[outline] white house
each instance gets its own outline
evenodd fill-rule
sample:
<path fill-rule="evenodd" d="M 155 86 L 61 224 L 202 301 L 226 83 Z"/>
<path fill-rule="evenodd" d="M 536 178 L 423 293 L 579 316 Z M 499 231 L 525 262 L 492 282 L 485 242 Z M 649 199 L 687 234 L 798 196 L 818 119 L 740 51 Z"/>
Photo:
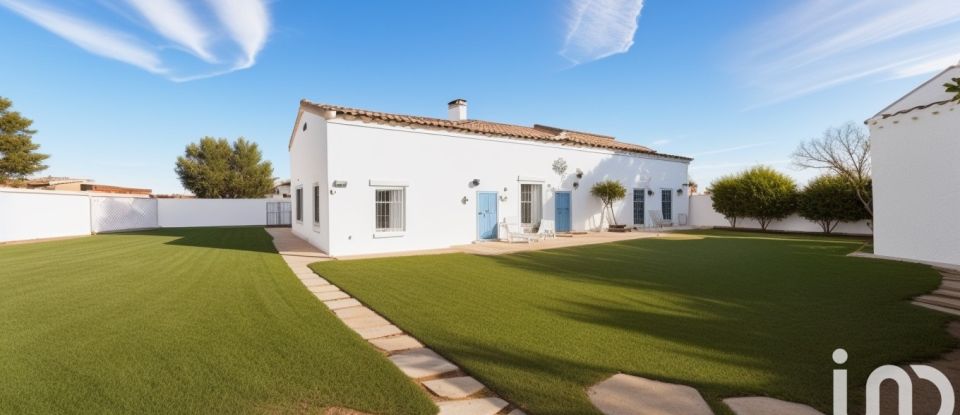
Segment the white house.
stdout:
<path fill-rule="evenodd" d="M 688 212 L 687 181 L 689 158 L 659 153 L 643 146 L 621 142 L 612 137 L 539 125 L 530 127 L 467 119 L 467 102 L 459 99 L 448 103 L 448 119 L 394 114 L 301 101 L 289 145 L 294 211 L 293 232 L 333 256 L 443 248 L 478 241 L 499 239 L 499 222 L 518 223 L 527 231 L 536 231 L 541 219 L 554 220 L 558 232 L 599 230 L 603 227 L 600 202 L 589 193 L 595 182 L 616 178 L 630 190 L 626 199 L 615 205 L 618 222 L 649 227 L 652 211 L 659 211 L 674 223 L 683 222 Z"/>
<path fill-rule="evenodd" d="M 960 104 L 954 101 L 943 85 L 953 78 L 960 78 L 960 63 L 947 69 L 887 107 L 866 122 L 871 131 L 873 172 L 875 254 L 885 256 L 960 265 L 960 154 Z"/>

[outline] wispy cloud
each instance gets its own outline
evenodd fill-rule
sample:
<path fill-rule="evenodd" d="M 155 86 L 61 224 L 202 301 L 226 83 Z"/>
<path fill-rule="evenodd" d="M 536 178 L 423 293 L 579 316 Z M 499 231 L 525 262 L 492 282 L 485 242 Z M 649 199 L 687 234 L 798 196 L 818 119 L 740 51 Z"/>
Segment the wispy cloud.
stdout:
<path fill-rule="evenodd" d="M 5 7 L 38 25 L 91 53 L 119 61 L 139 67 L 153 73 L 162 74 L 168 72 L 163 66 L 159 57 L 151 48 L 144 45 L 135 38 L 127 34 L 105 28 L 83 19 L 77 18 L 51 7 L 40 7 L 33 3 L 27 4 L 10 0 L 0 0 L 0 6 Z"/>
<path fill-rule="evenodd" d="M 559 54 L 576 65 L 602 59 L 612 55 L 626 52 L 631 48 L 637 27 L 637 21 L 643 6 L 643 0 L 571 0 L 565 42 Z"/>
<path fill-rule="evenodd" d="M 128 0 L 126 1 L 147 20 L 159 34 L 183 46 L 200 58 L 208 62 L 215 62 L 216 58 L 208 49 L 209 35 L 202 27 L 190 10 L 180 0 Z"/>
<path fill-rule="evenodd" d="M 270 27 L 270 20 L 266 6 L 261 0 L 208 0 L 221 22 L 225 25 L 232 37 L 241 47 L 245 53 L 245 59 L 237 62 L 237 68 L 246 68 L 252 66 L 256 60 L 256 56 L 265 45 Z"/>
<path fill-rule="evenodd" d="M 652 142 L 651 145 L 656 146 L 664 146 L 669 144 L 673 141 L 669 139 L 659 139 Z"/>
<path fill-rule="evenodd" d="M 87 12 L 87 16 L 78 10 L 67 10 L 51 6 L 47 1 L 0 0 L 0 6 L 8 9 L 89 52 L 136 66 L 175 81 L 184 81 L 212 77 L 251 67 L 266 44 L 271 26 L 266 0 L 208 0 L 204 3 L 182 0 L 103 0 L 100 4 L 104 8 L 98 13 L 91 13 L 89 5 L 72 5 Z M 125 16 L 127 20 L 109 19 L 118 15 Z M 130 20 L 141 24 L 130 25 Z"/>
<path fill-rule="evenodd" d="M 743 39 L 736 45 L 744 52 L 736 53 L 736 70 L 743 75 L 744 83 L 757 93 L 760 106 L 780 102 L 864 78 L 887 79 L 928 74 L 955 63 L 960 56 L 960 9 L 954 0 L 916 0 L 912 1 L 890 0 L 821 0 L 795 3 L 791 8 L 742 34 Z"/>
<path fill-rule="evenodd" d="M 786 165 L 793 161 L 789 159 L 776 159 L 774 160 L 757 161 L 737 162 L 731 162 L 712 164 L 697 164 L 695 163 L 690 166 L 690 170 L 701 170 L 728 169 L 732 169 L 760 165 L 771 166 Z"/>
<path fill-rule="evenodd" d="M 706 155 L 710 155 L 733 152 L 743 150 L 765 146 L 770 144 L 773 142 L 760 142 L 758 143 L 754 143 L 742 145 L 727 147 L 705 151 L 693 154 L 692 157 L 701 157 Z"/>

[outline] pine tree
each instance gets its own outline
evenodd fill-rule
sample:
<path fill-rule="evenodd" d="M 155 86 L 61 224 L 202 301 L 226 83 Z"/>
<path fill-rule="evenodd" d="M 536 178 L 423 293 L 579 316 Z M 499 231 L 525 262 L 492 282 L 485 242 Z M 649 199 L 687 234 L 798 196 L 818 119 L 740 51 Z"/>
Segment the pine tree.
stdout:
<path fill-rule="evenodd" d="M 186 147 L 184 156 L 178 157 L 175 170 L 185 188 L 201 198 L 260 198 L 270 193 L 273 186 L 273 171 L 271 162 L 261 160 L 262 156 L 257 144 L 240 138 L 232 145 L 224 138 L 203 137 L 198 143 L 191 143 Z"/>
<path fill-rule="evenodd" d="M 30 129 L 33 121 L 22 116 L 19 112 L 11 111 L 12 101 L 0 96 L 0 183 L 18 182 L 24 180 L 27 176 L 43 170 L 48 167 L 42 163 L 50 155 L 36 153 L 40 146 L 32 142 L 32 137 L 37 131 Z"/>

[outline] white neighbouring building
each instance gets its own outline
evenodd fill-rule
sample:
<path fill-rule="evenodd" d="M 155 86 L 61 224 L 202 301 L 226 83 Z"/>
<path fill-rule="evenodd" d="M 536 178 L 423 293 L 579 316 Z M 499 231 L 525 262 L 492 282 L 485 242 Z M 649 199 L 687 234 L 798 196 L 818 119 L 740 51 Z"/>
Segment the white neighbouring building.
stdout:
<path fill-rule="evenodd" d="M 443 248 L 503 237 L 500 222 L 516 223 L 526 231 L 535 232 L 542 218 L 554 221 L 558 232 L 601 230 L 607 223 L 602 219 L 600 202 L 590 194 L 592 184 L 607 179 L 619 180 L 628 190 L 627 197 L 614 206 L 618 223 L 650 227 L 652 211 L 662 212 L 664 217 L 682 225 L 688 213 L 688 158 L 660 153 L 639 145 L 621 142 L 611 137 L 539 125 L 528 127 L 468 119 L 466 100 L 449 102 L 447 119 L 385 113 L 302 101 L 289 144 L 293 201 L 293 232 L 329 254 L 336 256 Z"/>
<path fill-rule="evenodd" d="M 874 251 L 877 255 L 914 260 L 960 265 L 960 163 L 960 104 L 951 100 L 955 94 L 948 94 L 943 85 L 960 76 L 960 63 L 947 69 L 887 107 L 866 122 L 871 131 L 871 151 L 873 167 L 874 217 Z"/>

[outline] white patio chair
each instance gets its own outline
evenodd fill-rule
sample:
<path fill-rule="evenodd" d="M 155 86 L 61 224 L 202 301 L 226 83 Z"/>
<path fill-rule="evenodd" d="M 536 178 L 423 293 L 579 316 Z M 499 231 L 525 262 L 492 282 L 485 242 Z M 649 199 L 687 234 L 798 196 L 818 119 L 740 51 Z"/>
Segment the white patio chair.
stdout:
<path fill-rule="evenodd" d="M 535 234 L 527 233 L 523 232 L 522 227 L 517 223 L 508 221 L 504 218 L 504 222 L 500 223 L 509 243 L 520 242 L 524 242 L 529 243 L 538 241 L 541 239 Z"/>
<path fill-rule="evenodd" d="M 556 238 L 555 222 L 552 220 L 542 219 L 537 234 L 543 238 Z"/>

